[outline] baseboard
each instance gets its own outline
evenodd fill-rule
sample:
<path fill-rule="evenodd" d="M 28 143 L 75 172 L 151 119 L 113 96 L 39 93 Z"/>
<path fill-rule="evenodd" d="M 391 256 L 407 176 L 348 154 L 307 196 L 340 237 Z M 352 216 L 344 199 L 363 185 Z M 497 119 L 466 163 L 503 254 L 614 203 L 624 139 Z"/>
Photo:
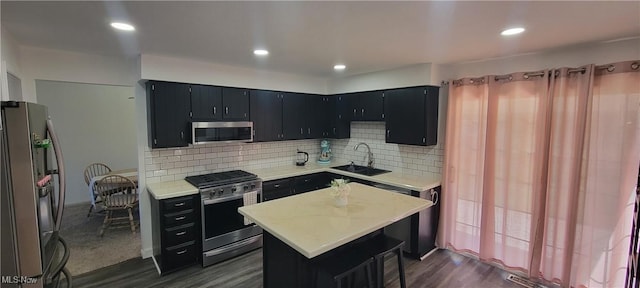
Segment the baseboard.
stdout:
<path fill-rule="evenodd" d="M 420 261 L 424 260 L 425 259 L 433 254 L 440 249 L 436 247 L 436 248 L 433 249 L 426 254 L 424 256 L 420 257 Z"/>
<path fill-rule="evenodd" d="M 144 259 L 149 258 L 153 256 L 153 249 L 148 248 L 146 249 L 142 248 L 144 249 L 141 249 L 141 257 Z"/>

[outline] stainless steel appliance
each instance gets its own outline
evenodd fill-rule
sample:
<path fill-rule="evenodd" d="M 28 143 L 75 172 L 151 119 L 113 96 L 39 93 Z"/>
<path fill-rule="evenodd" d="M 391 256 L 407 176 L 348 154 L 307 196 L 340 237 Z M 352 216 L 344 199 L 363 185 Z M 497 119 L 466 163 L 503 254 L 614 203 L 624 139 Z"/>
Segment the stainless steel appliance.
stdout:
<path fill-rule="evenodd" d="M 70 274 L 64 267 L 69 256 L 69 252 L 64 241 L 58 233 L 61 223 L 65 198 L 65 182 L 63 161 L 61 151 L 45 106 L 32 103 L 11 101 L 1 103 L 2 119 L 0 142 L 1 159 L 0 176 L 1 195 L 0 206 L 2 231 L 0 239 L 2 250 L 2 287 L 56 287 L 63 273 L 69 285 L 71 280 Z M 51 156 L 55 156 L 57 170 L 52 170 L 52 165 Z"/>
<path fill-rule="evenodd" d="M 404 250 L 408 255 L 421 260 L 427 257 L 429 254 L 437 249 L 435 243 L 438 226 L 440 206 L 439 199 L 439 187 L 425 191 L 420 192 L 379 183 L 370 184 L 375 187 L 397 193 L 429 200 L 433 202 L 433 206 L 396 222 L 384 228 L 385 234 L 401 240 L 405 241 Z"/>
<path fill-rule="evenodd" d="M 237 212 L 238 208 L 244 206 L 244 199 L 247 193 L 255 193 L 256 202 L 261 201 L 262 187 L 262 181 L 254 174 L 239 170 L 185 177 L 185 180 L 198 188 L 201 196 L 202 236 L 202 246 L 203 250 L 202 261 L 203 267 L 226 260 L 240 254 L 262 247 L 262 229 L 253 223 L 247 225 L 243 216 Z"/>
<path fill-rule="evenodd" d="M 217 142 L 227 143 L 236 142 L 253 142 L 253 122 L 244 122 L 192 122 L 192 144 L 201 144 Z"/>

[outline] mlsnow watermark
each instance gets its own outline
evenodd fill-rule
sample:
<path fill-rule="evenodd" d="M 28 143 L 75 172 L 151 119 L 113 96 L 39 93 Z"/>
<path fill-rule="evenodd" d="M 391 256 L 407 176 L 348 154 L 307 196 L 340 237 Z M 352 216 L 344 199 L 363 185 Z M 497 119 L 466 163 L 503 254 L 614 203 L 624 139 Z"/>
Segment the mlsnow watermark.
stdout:
<path fill-rule="evenodd" d="M 34 284 L 36 283 L 38 279 L 34 277 L 20 276 L 1 276 L 1 283 L 4 284 Z"/>

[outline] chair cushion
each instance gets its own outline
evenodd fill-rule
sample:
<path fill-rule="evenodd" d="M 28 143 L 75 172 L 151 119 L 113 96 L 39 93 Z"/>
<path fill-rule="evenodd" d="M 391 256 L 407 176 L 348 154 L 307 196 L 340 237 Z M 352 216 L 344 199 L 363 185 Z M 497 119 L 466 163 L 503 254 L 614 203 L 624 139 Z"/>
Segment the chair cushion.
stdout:
<path fill-rule="evenodd" d="M 107 198 L 105 202 L 104 200 L 104 205 L 108 208 L 124 207 L 133 206 L 138 200 L 138 195 L 136 194 L 115 194 L 108 197 Z"/>

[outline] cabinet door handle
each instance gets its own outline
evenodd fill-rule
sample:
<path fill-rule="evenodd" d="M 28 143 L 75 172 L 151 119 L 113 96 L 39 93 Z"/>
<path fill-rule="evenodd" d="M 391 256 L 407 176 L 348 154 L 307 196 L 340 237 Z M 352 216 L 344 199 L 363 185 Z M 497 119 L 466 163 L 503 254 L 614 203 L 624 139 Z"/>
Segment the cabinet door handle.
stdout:
<path fill-rule="evenodd" d="M 184 249 L 184 250 L 176 252 L 176 255 L 180 255 L 186 253 L 187 251 L 187 249 Z"/>
<path fill-rule="evenodd" d="M 308 128 L 308 134 L 311 134 L 311 130 L 312 129 Z"/>
<path fill-rule="evenodd" d="M 356 116 L 356 110 L 354 107 L 353 111 L 353 115 Z"/>
<path fill-rule="evenodd" d="M 185 202 L 182 202 L 174 204 L 174 207 L 180 207 L 185 205 Z"/>
<path fill-rule="evenodd" d="M 175 217 L 175 221 L 180 221 L 186 219 L 186 216 L 178 216 L 180 217 Z"/>
<path fill-rule="evenodd" d="M 184 139 L 184 132 L 182 131 L 180 132 L 181 138 L 183 141 Z"/>
<path fill-rule="evenodd" d="M 425 143 L 426 143 L 426 139 L 427 138 L 423 137 L 422 142 Z"/>
<path fill-rule="evenodd" d="M 229 112 L 229 107 L 225 107 L 225 114 L 228 114 Z"/>
<path fill-rule="evenodd" d="M 336 133 L 336 129 L 334 126 L 333 131 L 334 136 Z"/>
<path fill-rule="evenodd" d="M 275 183 L 274 188 L 278 188 L 282 185 L 279 184 L 276 184 Z"/>
<path fill-rule="evenodd" d="M 387 130 L 387 136 L 388 138 L 390 134 L 390 130 Z"/>
<path fill-rule="evenodd" d="M 300 133 L 303 134 L 303 128 L 300 128 Z"/>
<path fill-rule="evenodd" d="M 186 231 L 182 231 L 175 234 L 177 236 L 181 236 L 186 234 Z"/>
<path fill-rule="evenodd" d="M 213 105 L 213 115 L 215 115 L 217 111 L 215 110 L 217 110 L 215 105 L 214 107 Z"/>
<path fill-rule="evenodd" d="M 364 116 L 365 109 L 363 108 L 361 111 L 361 115 Z"/>

